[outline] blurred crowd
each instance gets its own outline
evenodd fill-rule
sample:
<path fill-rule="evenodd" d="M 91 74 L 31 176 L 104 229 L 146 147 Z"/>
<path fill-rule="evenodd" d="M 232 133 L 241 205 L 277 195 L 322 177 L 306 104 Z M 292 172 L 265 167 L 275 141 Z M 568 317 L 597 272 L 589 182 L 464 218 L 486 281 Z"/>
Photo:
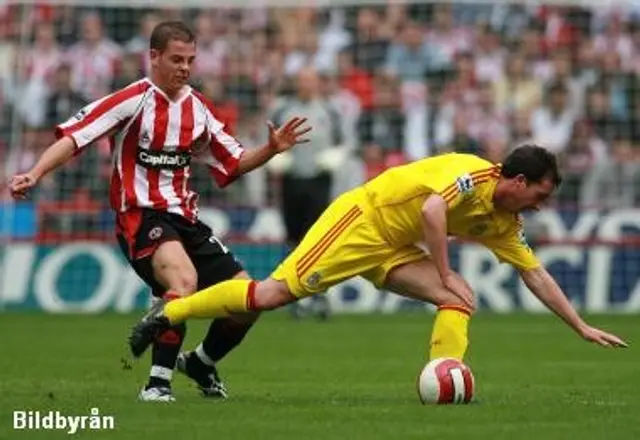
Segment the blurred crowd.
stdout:
<path fill-rule="evenodd" d="M 148 37 L 154 25 L 164 19 L 186 20 L 197 33 L 198 54 L 192 75 L 193 83 L 214 102 L 218 117 L 248 149 L 265 142 L 265 120 L 277 118 L 287 100 L 315 99 L 332 108 L 341 135 L 326 142 L 346 153 L 339 167 L 330 168 L 334 195 L 394 165 L 446 151 L 472 152 L 498 163 L 511 148 L 530 139 L 558 153 L 566 179 L 556 200 L 562 204 L 585 207 L 620 207 L 638 205 L 640 195 L 640 8 L 586 7 L 512 5 L 498 1 L 494 5 L 454 4 L 400 5 L 395 2 L 387 6 L 364 6 L 323 9 L 312 8 L 188 9 L 91 9 L 43 5 L 30 7 L 27 14 L 20 6 L 0 6 L 0 172 L 27 169 L 52 138 L 52 127 L 77 112 L 83 105 L 144 76 L 148 71 Z M 110 161 L 108 145 L 100 143 L 44 183 L 38 197 L 47 201 L 83 198 L 107 202 Z M 216 190 L 206 172 L 195 172 L 193 187 L 203 194 L 202 204 L 278 204 L 278 169 L 265 169 L 222 192 Z M 312 147 L 302 147 L 300 155 L 311 155 Z"/>

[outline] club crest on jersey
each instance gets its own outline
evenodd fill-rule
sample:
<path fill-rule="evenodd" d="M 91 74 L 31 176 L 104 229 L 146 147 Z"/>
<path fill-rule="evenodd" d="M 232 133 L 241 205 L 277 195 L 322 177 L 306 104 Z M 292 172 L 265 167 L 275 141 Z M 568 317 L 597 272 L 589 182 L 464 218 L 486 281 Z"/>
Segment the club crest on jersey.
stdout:
<path fill-rule="evenodd" d="M 161 237 L 163 233 L 163 229 L 162 228 L 158 226 L 151 229 L 148 235 L 149 239 L 154 240 L 156 240 Z"/>
<path fill-rule="evenodd" d="M 85 117 L 87 113 L 86 109 L 81 109 L 74 117 L 77 121 L 81 121 Z"/>
<path fill-rule="evenodd" d="M 467 194 L 472 192 L 474 188 L 474 184 L 473 179 L 470 174 L 464 174 L 456 179 L 456 185 L 460 194 Z"/>
<path fill-rule="evenodd" d="M 321 278 L 321 277 L 320 273 L 316 272 L 313 272 L 307 279 L 307 284 L 311 287 L 317 286 L 319 282 Z"/>

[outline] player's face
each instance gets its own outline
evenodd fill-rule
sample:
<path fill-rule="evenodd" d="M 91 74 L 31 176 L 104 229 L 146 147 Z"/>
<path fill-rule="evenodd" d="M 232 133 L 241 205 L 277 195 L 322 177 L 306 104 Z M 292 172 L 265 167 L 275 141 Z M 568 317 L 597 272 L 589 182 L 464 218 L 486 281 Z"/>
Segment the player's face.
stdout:
<path fill-rule="evenodd" d="M 512 187 L 507 198 L 505 196 L 504 204 L 505 208 L 513 212 L 532 211 L 536 211 L 540 209 L 553 193 L 555 186 L 552 180 L 547 178 L 538 183 L 530 182 L 522 175 L 514 177 L 512 183 Z"/>
<path fill-rule="evenodd" d="M 177 92 L 188 82 L 191 68 L 196 56 L 196 49 L 195 42 L 188 43 L 177 40 L 170 40 L 165 49 L 161 51 L 152 49 L 150 53 L 152 66 L 157 74 L 158 85 L 165 88 L 171 92 Z"/>

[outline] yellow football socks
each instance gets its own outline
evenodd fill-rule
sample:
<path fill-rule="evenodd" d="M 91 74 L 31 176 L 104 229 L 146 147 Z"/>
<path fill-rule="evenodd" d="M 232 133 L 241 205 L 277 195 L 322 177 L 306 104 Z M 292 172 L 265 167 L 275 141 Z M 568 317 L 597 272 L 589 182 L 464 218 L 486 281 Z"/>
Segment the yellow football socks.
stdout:
<path fill-rule="evenodd" d="M 430 360 L 444 357 L 448 357 L 462 360 L 464 356 L 468 343 L 467 332 L 471 312 L 462 306 L 440 306 L 438 310 L 434 324 L 430 344 Z"/>
<path fill-rule="evenodd" d="M 256 283 L 251 280 L 230 280 L 215 285 L 199 291 L 187 297 L 176 299 L 167 303 L 164 308 L 164 314 L 172 324 L 178 324 L 190 318 L 207 318 L 226 317 L 233 313 L 237 313 L 246 312 L 252 309 L 251 304 Z"/>

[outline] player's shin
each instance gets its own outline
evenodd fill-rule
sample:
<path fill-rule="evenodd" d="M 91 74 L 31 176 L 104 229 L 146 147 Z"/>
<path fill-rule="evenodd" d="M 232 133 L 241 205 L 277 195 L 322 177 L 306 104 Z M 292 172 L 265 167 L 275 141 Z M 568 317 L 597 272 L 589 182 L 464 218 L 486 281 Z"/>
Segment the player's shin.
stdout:
<path fill-rule="evenodd" d="M 444 357 L 448 357 L 462 360 L 466 351 L 468 343 L 468 327 L 471 311 L 462 306 L 449 306 L 445 305 L 439 307 L 434 324 L 431 337 L 429 357 L 431 360 Z"/>
<path fill-rule="evenodd" d="M 214 363 L 219 361 L 237 346 L 239 345 L 253 325 L 253 321 L 247 322 L 240 322 L 229 319 L 222 319 L 218 318 L 212 322 L 204 339 L 198 347 L 197 353 L 200 351 L 206 355 Z"/>
<path fill-rule="evenodd" d="M 197 292 L 187 297 L 172 301 L 165 305 L 164 314 L 173 325 L 191 318 L 216 318 L 229 316 L 233 313 L 243 313 L 252 310 L 252 306 L 256 283 L 255 281 L 240 279 L 223 282 Z"/>
<path fill-rule="evenodd" d="M 146 389 L 154 387 L 164 387 L 169 388 L 172 378 L 174 367 L 183 342 L 186 335 L 186 326 L 184 322 L 173 326 L 160 334 L 158 338 L 154 341 L 152 353 L 152 366 L 150 371 L 149 380 L 145 388 Z M 168 301 L 172 301 L 181 297 L 171 292 L 167 292 L 163 298 Z"/>

